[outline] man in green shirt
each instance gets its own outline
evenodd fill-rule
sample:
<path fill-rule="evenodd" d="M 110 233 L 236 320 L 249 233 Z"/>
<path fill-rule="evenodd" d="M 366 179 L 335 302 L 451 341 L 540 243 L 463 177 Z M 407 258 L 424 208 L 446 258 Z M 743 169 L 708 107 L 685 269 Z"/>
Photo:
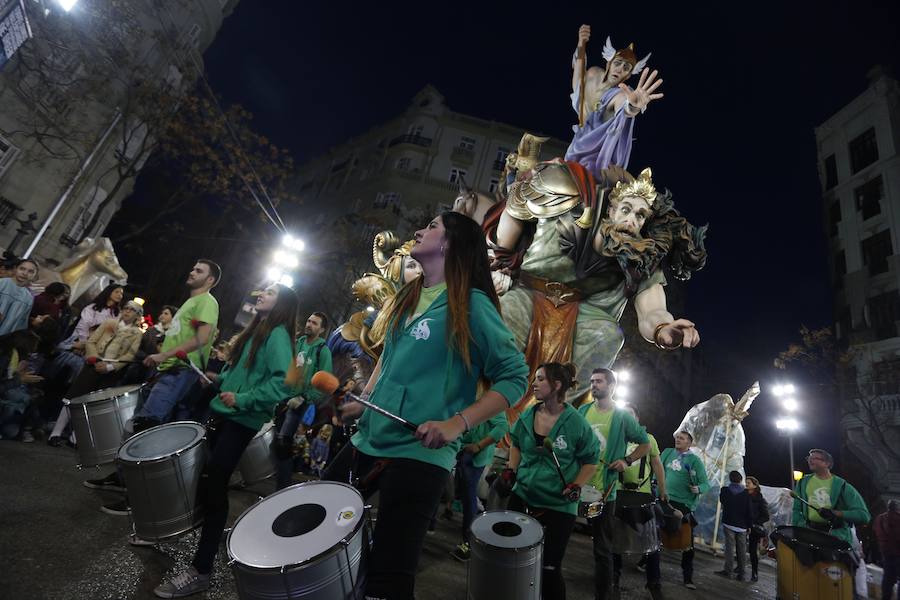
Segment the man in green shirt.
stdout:
<path fill-rule="evenodd" d="M 314 374 L 319 371 L 333 372 L 332 353 L 325 343 L 328 323 L 326 314 L 320 312 L 315 312 L 307 318 L 304 329 L 304 335 L 296 339 L 296 365 L 304 370 L 304 380 L 299 394 L 282 405 L 278 411 L 283 420 L 278 429 L 278 442 L 276 447 L 280 449 L 277 473 L 277 488 L 282 489 L 292 484 L 292 475 L 293 457 L 290 451 L 296 431 L 301 421 L 308 427 L 313 425 L 317 410 L 331 398 L 312 386 L 311 381 Z"/>
<path fill-rule="evenodd" d="M 795 494 L 809 505 L 796 499 L 793 505 L 792 518 L 792 525 L 824 531 L 852 545 L 853 541 L 850 524 L 860 525 L 868 523 L 871 517 L 863 499 L 857 490 L 845 480 L 831 473 L 830 469 L 833 465 L 833 458 L 827 451 L 820 449 L 811 449 L 807 457 L 807 462 L 812 473 L 804 476 L 796 485 Z"/>
<path fill-rule="evenodd" d="M 662 452 L 660 459 L 665 469 L 666 488 L 671 505 L 682 512 L 691 526 L 691 548 L 682 552 L 681 562 L 684 586 L 690 589 L 697 589 L 692 580 L 694 551 L 693 544 L 693 526 L 695 522 L 692 513 L 699 502 L 699 497 L 709 489 L 708 479 L 702 460 L 691 452 L 693 437 L 688 431 L 678 431 L 674 437 L 674 448 L 668 448 Z"/>
<path fill-rule="evenodd" d="M 611 597 L 613 584 L 613 554 L 611 550 L 612 534 L 612 519 L 615 512 L 616 489 L 619 475 L 647 454 L 651 447 L 646 431 L 627 410 L 616 408 L 613 399 L 617 381 L 614 372 L 605 368 L 593 369 L 590 379 L 593 402 L 582 406 L 579 410 L 591 427 L 600 444 L 600 466 L 591 482 L 592 486 L 604 493 L 609 490 L 603 511 L 591 521 L 595 570 L 595 599 L 602 600 Z M 627 454 L 628 443 L 637 444 L 632 452 Z"/>

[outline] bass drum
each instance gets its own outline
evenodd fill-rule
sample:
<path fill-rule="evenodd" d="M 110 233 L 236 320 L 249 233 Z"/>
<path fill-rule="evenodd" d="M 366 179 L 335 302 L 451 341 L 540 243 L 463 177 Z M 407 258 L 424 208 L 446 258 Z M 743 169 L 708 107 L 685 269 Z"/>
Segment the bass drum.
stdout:
<path fill-rule="evenodd" d="M 362 498 L 357 490 L 347 484 L 321 481 L 311 481 L 286 488 L 274 493 L 246 510 L 235 523 L 227 538 L 227 551 L 240 598 L 246 600 L 362 600 L 365 581 L 366 563 L 371 537 L 371 528 Z"/>
<path fill-rule="evenodd" d="M 77 441 L 77 449 L 80 467 L 101 465 L 115 461 L 119 448 L 126 436 L 125 423 L 132 418 L 137 406 L 142 385 L 133 385 L 103 389 L 70 399 L 62 400 L 68 407 L 71 422 Z"/>
<path fill-rule="evenodd" d="M 468 565 L 467 600 L 540 600 L 541 594 L 543 547 L 543 529 L 540 523 L 532 517 L 515 511 L 497 510 L 482 513 L 473 520 L 471 527 L 471 555 Z"/>
<path fill-rule="evenodd" d="M 846 542 L 826 533 L 802 527 L 781 526 L 771 536 L 776 545 L 777 573 L 777 597 L 787 600 L 852 600 L 854 596 L 854 575 L 855 563 L 850 545 Z"/>

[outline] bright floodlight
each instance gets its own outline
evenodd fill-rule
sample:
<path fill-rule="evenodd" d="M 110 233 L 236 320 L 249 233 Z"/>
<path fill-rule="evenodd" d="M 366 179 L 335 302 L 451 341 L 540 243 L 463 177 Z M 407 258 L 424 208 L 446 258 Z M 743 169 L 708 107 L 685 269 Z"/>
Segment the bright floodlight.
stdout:
<path fill-rule="evenodd" d="M 58 4 L 62 7 L 64 11 L 68 12 L 77 4 L 78 0 L 57 0 Z"/>
<path fill-rule="evenodd" d="M 783 395 L 783 386 L 779 385 L 775 385 L 772 389 L 772 392 L 774 395 L 779 397 Z"/>
<path fill-rule="evenodd" d="M 303 251 L 305 245 L 303 241 L 298 238 L 296 238 L 289 234 L 286 234 L 282 240 L 282 244 L 286 247 L 298 252 Z"/>
<path fill-rule="evenodd" d="M 782 404 L 785 409 L 791 412 L 795 411 L 798 407 L 798 403 L 796 399 L 792 397 L 788 397 L 783 400 Z"/>
<path fill-rule="evenodd" d="M 279 281 L 283 275 L 282 270 L 276 267 L 271 267 L 266 271 L 266 276 L 267 280 L 272 281 Z"/>
<path fill-rule="evenodd" d="M 288 287 L 292 287 L 294 282 L 293 277 L 287 274 L 283 274 L 279 279 L 278 283 Z"/>
<path fill-rule="evenodd" d="M 799 429 L 799 424 L 797 420 L 793 418 L 781 418 L 776 421 L 776 427 L 780 430 L 789 432 L 793 432 Z"/>
<path fill-rule="evenodd" d="M 617 380 L 620 382 L 626 382 L 630 381 L 631 375 L 629 371 L 625 370 L 621 370 L 616 372 Z"/>
<path fill-rule="evenodd" d="M 625 386 L 617 386 L 614 393 L 615 397 L 621 399 L 626 398 L 629 394 L 629 388 Z"/>
<path fill-rule="evenodd" d="M 622 409 L 627 405 L 626 401 L 622 399 L 616 399 L 615 401 L 614 399 L 614 404 L 617 408 Z"/>
<path fill-rule="evenodd" d="M 795 389 L 793 385 L 791 384 L 785 384 L 782 389 L 783 389 L 783 394 L 786 395 L 791 395 L 795 393 Z"/>
<path fill-rule="evenodd" d="M 273 257 L 275 262 L 288 268 L 293 269 L 299 267 L 299 258 L 291 252 L 280 250 L 275 250 Z"/>

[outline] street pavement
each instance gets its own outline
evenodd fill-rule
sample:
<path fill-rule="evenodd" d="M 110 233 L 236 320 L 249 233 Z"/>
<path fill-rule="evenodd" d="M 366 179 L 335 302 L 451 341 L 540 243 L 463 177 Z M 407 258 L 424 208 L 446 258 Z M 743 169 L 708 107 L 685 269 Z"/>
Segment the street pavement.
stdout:
<path fill-rule="evenodd" d="M 40 441 L 30 444 L 0 440 L 0 599 L 99 600 L 155 598 L 151 590 L 165 577 L 189 564 L 198 535 L 193 532 L 177 541 L 153 547 L 131 547 L 125 538 L 130 530 L 129 518 L 108 516 L 99 510 L 101 504 L 118 500 L 122 495 L 86 489 L 80 481 L 104 475 L 111 469 L 78 471 L 75 452 L 67 447 L 51 448 Z M 775 592 L 775 568 L 763 563 L 758 584 L 726 580 L 712 573 L 722 566 L 722 560 L 698 550 L 695 562 L 696 592 L 682 588 L 678 553 L 663 552 L 663 582 L 666 598 L 680 600 L 744 599 L 773 599 Z M 466 566 L 448 554 L 459 541 L 460 514 L 452 520 L 439 519 L 435 534 L 429 535 L 423 549 L 417 581 L 417 600 L 465 600 Z M 592 565 L 590 536 L 575 531 L 570 542 L 563 568 L 569 599 L 588 600 L 592 598 Z M 220 600 L 238 598 L 233 580 L 225 561 L 224 543 L 219 554 L 210 592 L 193 597 Z M 234 518 L 275 487 L 267 480 L 248 490 L 230 492 L 231 514 Z M 633 568 L 634 559 L 625 558 L 621 598 L 627 600 L 650 597 L 643 588 L 644 575 Z"/>

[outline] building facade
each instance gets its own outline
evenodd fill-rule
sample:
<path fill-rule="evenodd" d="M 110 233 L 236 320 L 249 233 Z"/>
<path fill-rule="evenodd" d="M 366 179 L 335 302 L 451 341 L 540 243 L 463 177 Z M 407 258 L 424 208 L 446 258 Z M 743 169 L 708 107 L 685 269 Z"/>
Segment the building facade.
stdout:
<path fill-rule="evenodd" d="M 900 494 L 900 327 L 900 235 L 900 83 L 876 67 L 870 73 L 870 85 L 865 91 L 815 130 L 820 180 L 822 187 L 834 293 L 835 333 L 838 340 L 849 348 L 851 357 L 850 382 L 842 391 L 844 445 L 868 471 L 875 488 L 883 495 Z"/>
<path fill-rule="evenodd" d="M 33 35 L 0 70 L 0 248 L 22 256 L 26 252 L 53 265 L 62 262 L 82 238 L 99 236 L 128 193 L 148 154 L 148 125 L 142 118 L 141 96 L 133 92 L 135 86 L 149 81 L 177 92 L 202 69 L 202 52 L 211 44 L 225 17 L 231 13 L 238 0 L 203 0 L 160 3 L 149 0 L 121 3 L 81 0 L 67 13 L 57 3 L 46 0 L 25 3 Z M 61 39 L 68 45 L 49 43 Z"/>

